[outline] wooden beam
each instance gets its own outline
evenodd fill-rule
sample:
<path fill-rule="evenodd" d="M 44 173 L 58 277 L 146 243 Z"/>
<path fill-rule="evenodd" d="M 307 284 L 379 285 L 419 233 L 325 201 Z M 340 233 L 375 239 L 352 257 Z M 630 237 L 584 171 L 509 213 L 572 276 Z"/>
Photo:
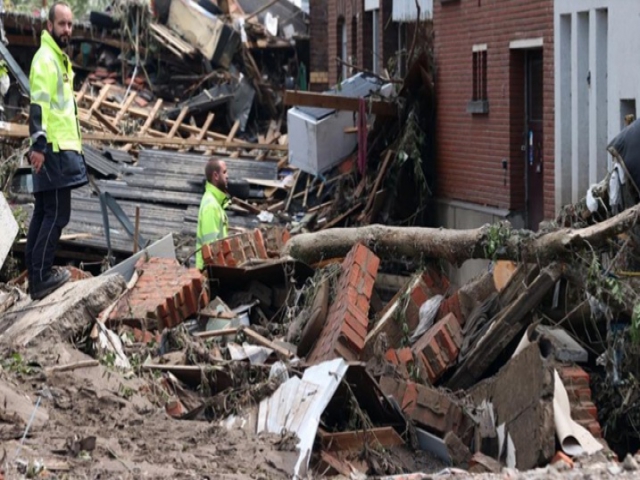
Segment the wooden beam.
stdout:
<path fill-rule="evenodd" d="M 103 114 L 100 110 L 96 109 L 93 113 L 97 120 L 110 131 L 116 135 L 120 133 L 119 129 L 115 126 L 110 118 Z"/>
<path fill-rule="evenodd" d="M 90 119 L 94 111 L 100 108 L 101 104 L 108 94 L 111 86 L 110 84 L 106 84 L 101 90 L 98 96 L 94 101 L 88 111 L 87 115 L 87 119 Z"/>
<path fill-rule="evenodd" d="M 381 427 L 363 431 L 353 431 L 330 433 L 325 433 L 320 430 L 318 432 L 321 442 L 323 448 L 329 451 L 362 451 L 367 445 L 373 448 L 382 447 L 391 447 L 404 445 L 404 441 L 400 435 L 391 427 Z"/>
<path fill-rule="evenodd" d="M 124 103 L 122 107 L 118 112 L 114 120 L 114 125 L 118 126 L 118 124 L 122 119 L 129 109 L 131 105 L 135 99 L 137 95 L 137 91 L 132 91 Z"/>
<path fill-rule="evenodd" d="M 260 150 L 272 150 L 287 151 L 289 147 L 278 145 L 268 145 L 243 142 L 235 142 L 227 144 L 221 141 L 199 140 L 193 138 L 189 139 L 175 138 L 159 138 L 146 136 L 132 135 L 116 135 L 93 132 L 87 132 L 82 135 L 83 140 L 92 140 L 119 143 L 126 143 L 146 145 L 198 146 L 207 147 L 233 149 Z M 25 138 L 29 137 L 28 126 L 26 125 L 5 122 L 0 125 L 0 138 Z"/>
<path fill-rule="evenodd" d="M 144 136 L 149 128 L 150 128 L 155 118 L 163 103 L 163 99 L 159 98 L 156 102 L 150 113 L 149 112 L 147 118 L 140 131 L 138 132 L 140 136 Z M 133 143 L 128 143 L 122 147 L 122 151 L 129 151 L 133 147 Z"/>
<path fill-rule="evenodd" d="M 231 143 L 235 137 L 240 126 L 240 121 L 236 120 L 233 125 L 226 139 L 226 143 Z"/>
<path fill-rule="evenodd" d="M 185 106 L 181 110 L 176 120 L 171 129 L 167 135 L 167 138 L 173 138 L 176 134 L 182 123 L 187 114 L 188 114 L 189 108 Z"/>
<path fill-rule="evenodd" d="M 285 106 L 302 106 L 333 109 L 338 110 L 359 111 L 359 99 L 350 97 L 312 92 L 308 92 L 287 90 L 285 93 L 284 102 Z M 386 116 L 393 116 L 397 115 L 397 107 L 394 103 L 380 100 L 366 99 L 367 107 L 367 111 L 377 115 Z"/>

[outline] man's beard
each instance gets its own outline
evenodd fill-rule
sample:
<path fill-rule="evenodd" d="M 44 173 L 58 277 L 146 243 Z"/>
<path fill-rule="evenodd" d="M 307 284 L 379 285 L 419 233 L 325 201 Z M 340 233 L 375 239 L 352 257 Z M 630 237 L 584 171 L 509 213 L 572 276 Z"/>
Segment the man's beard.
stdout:
<path fill-rule="evenodd" d="M 65 37 L 64 39 L 52 32 L 52 37 L 58 46 L 63 50 L 68 47 L 69 41 L 69 37 Z"/>

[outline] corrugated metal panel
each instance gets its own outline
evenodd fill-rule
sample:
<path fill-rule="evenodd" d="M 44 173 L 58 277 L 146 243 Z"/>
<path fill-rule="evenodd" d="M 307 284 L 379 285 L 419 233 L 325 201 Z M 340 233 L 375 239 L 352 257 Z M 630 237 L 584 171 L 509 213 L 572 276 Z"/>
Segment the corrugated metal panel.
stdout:
<path fill-rule="evenodd" d="M 393 0 L 392 20 L 398 22 L 415 22 L 417 18 L 417 10 L 415 0 Z M 423 20 L 432 18 L 433 8 L 433 0 L 417 0 L 421 11 L 420 19 Z"/>
<path fill-rule="evenodd" d="M 83 145 L 84 156 L 87 166 L 91 169 L 106 177 L 116 178 L 119 174 L 119 169 L 118 164 L 108 159 L 98 150 L 88 145 Z"/>
<path fill-rule="evenodd" d="M 295 432 L 299 440 L 298 444 L 299 456 L 294 469 L 293 478 L 305 478 L 321 415 L 334 395 L 348 368 L 347 364 L 343 359 L 339 358 L 308 368 L 301 379 L 294 377 L 282 384 L 270 398 L 262 401 L 259 407 L 257 433 L 267 432 L 280 434 L 284 431 Z"/>
<path fill-rule="evenodd" d="M 329 94 L 333 94 L 341 96 L 354 98 L 365 97 L 376 91 L 380 90 L 384 83 L 374 76 L 363 73 L 360 73 L 345 80 L 341 83 L 339 88 L 334 88 L 324 93 Z M 320 120 L 336 111 L 333 109 L 306 107 L 294 107 L 298 110 L 317 120 Z"/>
<path fill-rule="evenodd" d="M 147 175 L 164 175 L 169 174 L 182 176 L 187 181 L 201 181 L 204 177 L 204 168 L 210 157 L 199 154 L 182 153 L 176 152 L 146 149 L 139 152 L 138 166 L 144 168 Z M 219 157 L 226 161 L 229 177 L 233 180 L 239 180 L 248 178 L 266 180 L 276 180 L 278 176 L 278 168 L 275 162 Z"/>

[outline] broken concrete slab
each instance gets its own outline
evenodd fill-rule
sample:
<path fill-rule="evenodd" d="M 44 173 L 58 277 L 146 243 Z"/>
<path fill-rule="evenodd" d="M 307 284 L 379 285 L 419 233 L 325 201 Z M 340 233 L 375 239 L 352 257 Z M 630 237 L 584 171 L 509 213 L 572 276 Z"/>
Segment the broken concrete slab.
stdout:
<path fill-rule="evenodd" d="M 553 328 L 542 326 L 538 326 L 537 331 L 549 339 L 554 348 L 554 355 L 557 360 L 561 362 L 574 363 L 586 363 L 588 360 L 588 352 L 562 328 Z"/>
<path fill-rule="evenodd" d="M 42 300 L 34 302 L 27 298 L 19 302 L 0 319 L 0 346 L 7 346 L 14 348 L 21 346 L 26 346 L 38 337 L 41 333 L 50 328 L 58 332 L 66 339 L 71 339 L 75 333 L 95 320 L 99 313 L 113 302 L 126 289 L 126 284 L 122 276 L 118 275 L 96 277 L 66 284 Z"/>
<path fill-rule="evenodd" d="M 547 463 L 555 453 L 555 428 L 553 418 L 553 393 L 554 389 L 553 368 L 541 355 L 539 345 L 534 342 L 513 358 L 493 377 L 482 382 L 468 392 L 476 405 L 481 405 L 483 401 L 492 402 L 495 413 L 496 426 L 501 429 L 504 424 L 504 439 L 510 436 L 515 448 L 516 467 L 521 470 L 529 469 Z"/>
<path fill-rule="evenodd" d="M 3 232 L 0 236 L 0 269 L 4 264 L 5 260 L 12 246 L 19 229 L 18 224 L 5 198 L 3 193 L 0 192 L 0 224 L 2 227 Z"/>

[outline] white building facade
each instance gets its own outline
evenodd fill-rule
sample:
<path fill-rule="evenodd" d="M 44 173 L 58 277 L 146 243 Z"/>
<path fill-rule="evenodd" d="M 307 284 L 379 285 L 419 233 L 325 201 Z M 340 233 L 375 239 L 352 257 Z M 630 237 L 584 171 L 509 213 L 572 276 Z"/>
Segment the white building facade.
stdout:
<path fill-rule="evenodd" d="M 625 117 L 630 114 L 637 116 L 636 106 L 640 99 L 640 0 L 555 0 L 554 11 L 555 53 L 555 164 L 556 208 L 582 198 L 590 185 L 602 179 L 607 172 L 610 160 L 606 151 L 607 144 L 624 126 Z"/>

